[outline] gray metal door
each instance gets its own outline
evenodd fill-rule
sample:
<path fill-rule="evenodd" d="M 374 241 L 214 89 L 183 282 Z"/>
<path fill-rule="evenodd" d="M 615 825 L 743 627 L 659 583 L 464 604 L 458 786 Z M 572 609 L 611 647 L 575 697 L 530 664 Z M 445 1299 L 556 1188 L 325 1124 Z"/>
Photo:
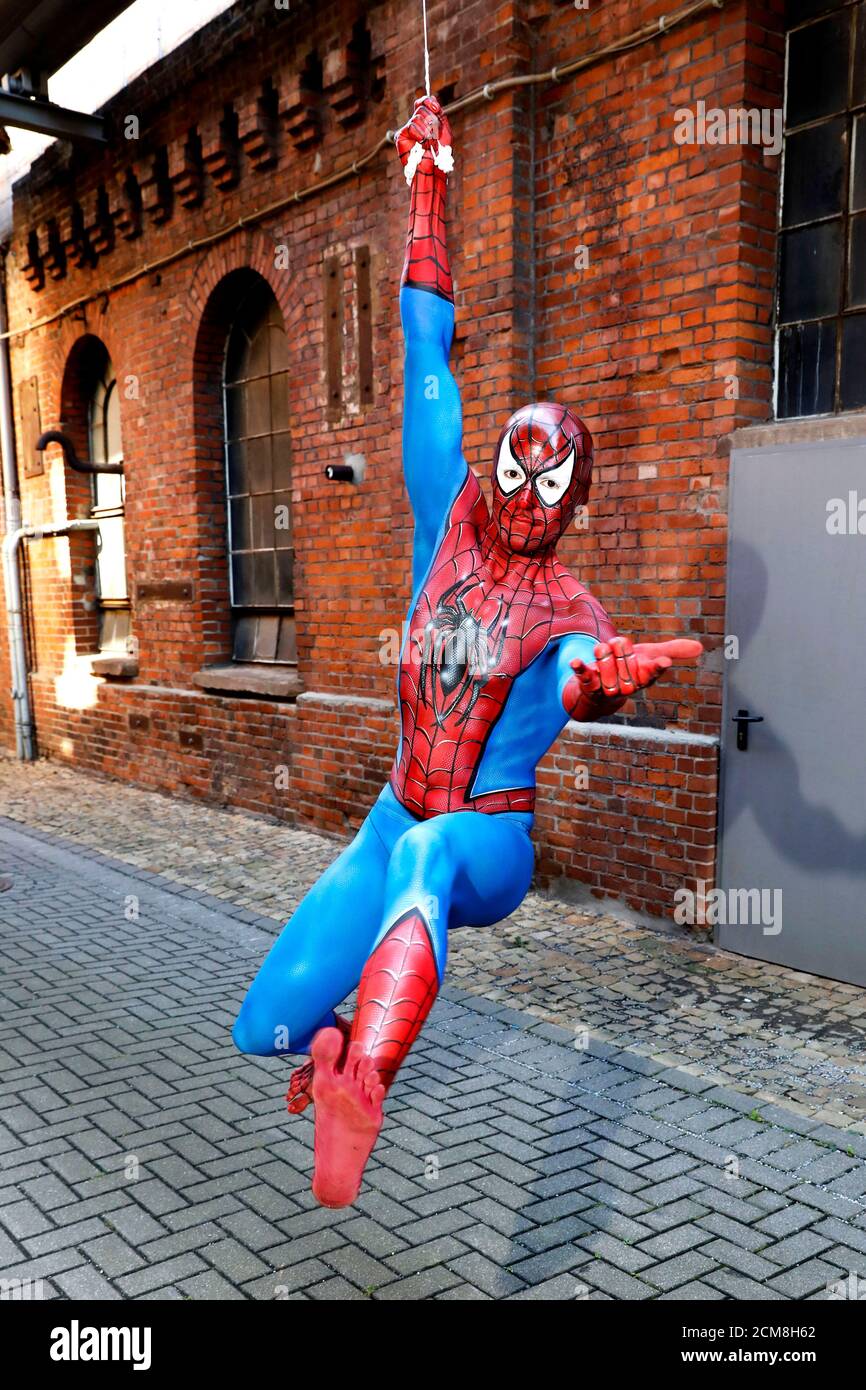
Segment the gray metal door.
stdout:
<path fill-rule="evenodd" d="M 722 764 L 719 894 L 705 920 L 714 923 L 718 942 L 734 952 L 866 986 L 866 545 L 866 439 L 733 452 L 732 456 Z M 764 721 L 738 725 L 733 722 L 740 710 Z M 748 740 L 746 750 L 737 747 L 737 731 Z"/>

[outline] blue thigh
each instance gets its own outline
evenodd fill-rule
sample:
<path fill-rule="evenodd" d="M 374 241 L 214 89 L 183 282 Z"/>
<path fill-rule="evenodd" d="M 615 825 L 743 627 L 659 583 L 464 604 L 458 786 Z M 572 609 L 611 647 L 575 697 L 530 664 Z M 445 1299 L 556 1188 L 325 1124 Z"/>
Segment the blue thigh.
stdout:
<path fill-rule="evenodd" d="M 385 936 L 392 925 L 411 909 L 419 909 L 429 926 L 441 983 L 447 955 L 447 932 L 451 927 L 494 924 L 517 908 L 530 886 L 535 858 L 528 831 L 529 817 L 454 811 L 415 824 L 398 838 L 388 862 L 382 918 L 375 944 Z"/>
<path fill-rule="evenodd" d="M 305 1052 L 316 1030 L 333 1022 L 333 1009 L 355 988 L 381 923 L 388 851 L 369 816 L 352 842 L 309 891 L 270 950 L 244 1000 L 233 1030 L 233 1038 L 240 1051 L 264 1056 L 288 1052 Z"/>

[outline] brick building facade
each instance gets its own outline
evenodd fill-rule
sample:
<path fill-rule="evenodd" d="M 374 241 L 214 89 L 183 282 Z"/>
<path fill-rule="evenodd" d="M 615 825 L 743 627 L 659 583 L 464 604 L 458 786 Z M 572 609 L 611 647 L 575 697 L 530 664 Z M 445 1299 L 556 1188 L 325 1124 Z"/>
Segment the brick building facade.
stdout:
<path fill-rule="evenodd" d="M 290 6 L 241 0 L 115 97 L 107 108 L 115 133 L 105 149 L 55 143 L 16 187 L 7 284 L 23 519 L 33 524 L 91 515 L 91 480 L 67 468 L 58 447 L 34 454 L 35 428 L 63 427 L 86 457 L 94 376 L 110 358 L 119 393 L 131 655 L 100 651 L 94 533 L 26 542 L 25 568 L 31 693 L 40 754 L 115 777 L 348 833 L 358 825 L 388 770 L 395 740 L 394 650 L 409 596 L 410 515 L 399 472 L 401 349 L 397 296 L 408 197 L 393 150 L 385 148 L 355 173 L 296 200 L 290 196 L 350 165 L 403 120 L 418 89 L 422 54 L 419 0 Z M 782 106 L 784 32 L 782 3 L 705 5 L 678 24 L 662 24 L 665 3 L 572 5 L 549 0 L 434 0 L 429 9 L 434 86 L 455 103 L 483 84 L 560 67 L 619 41 L 649 20 L 656 31 L 624 53 L 595 56 L 581 71 L 531 86 L 506 86 L 453 115 L 457 169 L 450 182 L 450 234 L 458 303 L 454 366 L 463 393 L 466 457 L 484 479 L 503 418 L 526 399 L 557 398 L 579 410 L 596 438 L 596 476 L 587 524 L 560 551 L 603 601 L 620 630 L 653 639 L 694 634 L 708 649 L 700 664 L 655 687 L 612 726 L 570 726 L 540 768 L 537 838 L 541 881 L 569 878 L 652 914 L 670 915 L 676 887 L 714 874 L 724 611 L 727 449 L 732 429 L 770 419 L 779 160 L 756 144 L 679 145 L 673 136 L 677 109 Z M 290 469 L 271 481 L 290 507 L 296 666 L 233 660 L 222 385 L 225 345 L 245 301 L 265 281 L 283 323 Z M 363 455 L 362 482 L 327 481 L 324 467 Z M 0 701 L 2 741 L 14 748 L 11 705 Z M 0 685 L 11 684 L 4 633 Z"/>

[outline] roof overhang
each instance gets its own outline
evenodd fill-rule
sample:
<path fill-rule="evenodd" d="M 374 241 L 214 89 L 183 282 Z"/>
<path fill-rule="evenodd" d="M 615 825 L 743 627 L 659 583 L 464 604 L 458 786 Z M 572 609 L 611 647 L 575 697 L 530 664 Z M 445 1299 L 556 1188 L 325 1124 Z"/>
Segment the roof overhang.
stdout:
<path fill-rule="evenodd" d="M 31 0 L 0 0 L 0 124 L 37 131 L 51 136 L 73 139 L 104 140 L 106 136 L 103 119 L 56 106 L 45 98 L 47 79 L 85 46 L 99 32 L 130 5 L 132 0 Z"/>

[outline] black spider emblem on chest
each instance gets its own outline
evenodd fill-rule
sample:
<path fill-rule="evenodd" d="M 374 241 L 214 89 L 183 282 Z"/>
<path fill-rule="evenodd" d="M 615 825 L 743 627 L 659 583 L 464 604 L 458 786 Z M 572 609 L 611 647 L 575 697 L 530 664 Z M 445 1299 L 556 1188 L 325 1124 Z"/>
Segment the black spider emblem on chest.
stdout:
<path fill-rule="evenodd" d="M 443 727 L 456 710 L 458 724 L 466 723 L 485 684 L 494 673 L 503 651 L 508 623 L 504 597 L 498 597 L 496 610 L 488 622 L 481 621 L 467 605 L 467 596 L 476 586 L 477 580 L 458 580 L 439 597 L 434 614 L 425 626 L 421 656 L 420 693 L 422 700 L 432 707 L 438 726 Z M 458 708 L 468 693 L 469 698 L 464 708 Z"/>

